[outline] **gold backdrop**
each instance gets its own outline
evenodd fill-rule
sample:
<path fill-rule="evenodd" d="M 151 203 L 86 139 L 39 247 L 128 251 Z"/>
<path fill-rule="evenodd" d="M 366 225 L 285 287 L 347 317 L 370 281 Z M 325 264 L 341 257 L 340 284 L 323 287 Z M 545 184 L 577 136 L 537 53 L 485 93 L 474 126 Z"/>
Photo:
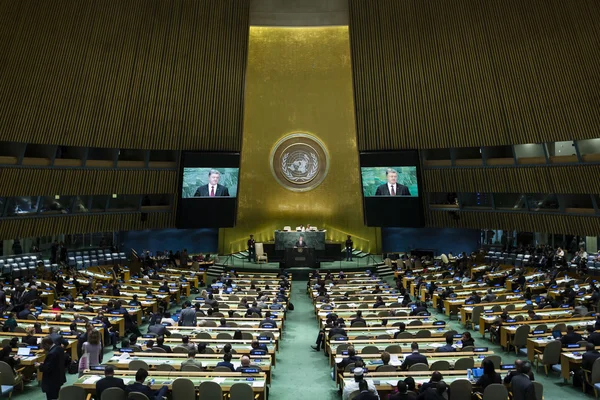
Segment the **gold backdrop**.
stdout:
<path fill-rule="evenodd" d="M 246 80 L 243 139 L 237 227 L 220 231 L 220 250 L 223 254 L 245 249 L 248 236 L 252 232 L 259 243 L 273 240 L 273 231 L 287 225 L 294 227 L 301 224 L 308 224 L 327 229 L 327 240 L 344 241 L 346 233 L 353 235 L 355 247 L 372 252 L 379 252 L 379 229 L 364 227 L 359 172 L 359 160 L 356 139 L 348 27 L 307 28 L 283 28 L 251 27 L 250 31 Z M 270 152 L 278 140 L 294 132 L 304 132 L 316 136 L 325 144 L 330 156 L 329 174 L 317 188 L 303 193 L 292 192 L 279 185 L 271 173 L 269 160 Z"/>

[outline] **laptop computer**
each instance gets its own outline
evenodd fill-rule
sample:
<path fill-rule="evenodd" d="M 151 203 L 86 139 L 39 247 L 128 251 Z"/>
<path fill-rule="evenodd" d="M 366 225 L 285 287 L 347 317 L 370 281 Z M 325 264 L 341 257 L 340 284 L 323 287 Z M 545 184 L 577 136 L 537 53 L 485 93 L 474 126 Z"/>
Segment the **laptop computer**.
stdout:
<path fill-rule="evenodd" d="M 17 355 L 20 356 L 29 356 L 31 353 L 31 348 L 27 347 L 19 347 L 18 350 Z"/>

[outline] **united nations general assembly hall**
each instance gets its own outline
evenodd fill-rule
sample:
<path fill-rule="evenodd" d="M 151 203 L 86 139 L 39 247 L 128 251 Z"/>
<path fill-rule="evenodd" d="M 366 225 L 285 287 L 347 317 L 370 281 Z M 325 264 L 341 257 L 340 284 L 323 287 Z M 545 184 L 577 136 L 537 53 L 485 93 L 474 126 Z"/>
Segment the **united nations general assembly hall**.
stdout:
<path fill-rule="evenodd" d="M 598 399 L 600 389 L 600 1 L 587 0 L 0 0 L 0 397 L 19 400 L 521 400 Z"/>

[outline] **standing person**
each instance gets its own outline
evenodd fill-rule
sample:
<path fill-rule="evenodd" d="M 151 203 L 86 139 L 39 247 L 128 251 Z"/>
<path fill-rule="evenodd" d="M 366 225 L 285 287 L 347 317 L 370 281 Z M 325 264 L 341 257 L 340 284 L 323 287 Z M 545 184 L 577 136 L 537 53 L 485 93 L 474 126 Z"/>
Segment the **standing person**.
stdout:
<path fill-rule="evenodd" d="M 352 261 L 352 256 L 353 242 L 350 235 L 348 235 L 345 243 L 346 255 L 346 261 Z"/>
<path fill-rule="evenodd" d="M 250 237 L 247 242 L 248 250 L 248 260 L 249 262 L 253 262 L 255 258 L 256 254 L 255 247 L 255 241 L 252 234 L 251 233 Z"/>
<path fill-rule="evenodd" d="M 82 374 L 84 369 L 87 369 L 92 366 L 96 366 L 100 364 L 102 357 L 102 348 L 100 340 L 100 334 L 98 330 L 95 329 L 88 333 L 87 341 L 84 342 L 82 346 L 84 356 L 80 357 L 79 370 L 80 374 Z M 81 362 L 87 358 L 87 362 Z"/>
<path fill-rule="evenodd" d="M 195 308 L 191 306 L 191 302 L 187 301 L 186 301 L 184 305 L 184 309 L 181 312 L 180 316 L 180 320 L 181 326 L 196 326 L 197 322 L 197 318 Z"/>
<path fill-rule="evenodd" d="M 60 242 L 60 251 L 59 255 L 60 261 L 61 263 L 66 264 L 67 262 L 67 248 L 64 243 L 65 242 Z"/>
<path fill-rule="evenodd" d="M 58 399 L 59 392 L 62 385 L 66 382 L 65 371 L 65 354 L 63 348 L 60 346 L 55 344 L 50 337 L 45 337 L 42 341 L 42 347 L 47 353 L 43 364 L 37 363 L 33 364 L 42 373 L 43 373 L 41 385 L 42 390 L 46 395 L 47 400 L 53 400 Z"/>
<path fill-rule="evenodd" d="M 187 249 L 183 249 L 183 250 L 180 257 L 180 266 L 185 268 L 186 266 L 187 268 L 188 258 L 188 254 Z"/>
<path fill-rule="evenodd" d="M 529 362 L 525 362 L 521 368 L 521 373 L 513 377 L 511 381 L 511 385 L 513 394 L 513 400 L 527 400 L 536 398 L 535 388 L 529 376 L 528 376 L 531 371 L 531 365 Z"/>
<path fill-rule="evenodd" d="M 51 249 L 51 255 L 50 260 L 51 264 L 55 264 L 57 261 L 57 257 L 59 249 L 59 245 L 56 241 L 52 244 Z"/>

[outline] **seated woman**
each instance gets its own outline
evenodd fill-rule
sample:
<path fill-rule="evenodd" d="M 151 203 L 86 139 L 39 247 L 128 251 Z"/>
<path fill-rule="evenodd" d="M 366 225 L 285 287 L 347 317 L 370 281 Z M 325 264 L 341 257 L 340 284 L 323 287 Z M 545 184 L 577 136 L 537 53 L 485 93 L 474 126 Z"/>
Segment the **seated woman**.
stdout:
<path fill-rule="evenodd" d="M 481 388 L 482 393 L 488 385 L 498 383 L 503 383 L 499 374 L 495 372 L 495 368 L 492 360 L 488 359 L 484 359 L 482 362 L 483 374 L 478 380 L 476 385 Z"/>

